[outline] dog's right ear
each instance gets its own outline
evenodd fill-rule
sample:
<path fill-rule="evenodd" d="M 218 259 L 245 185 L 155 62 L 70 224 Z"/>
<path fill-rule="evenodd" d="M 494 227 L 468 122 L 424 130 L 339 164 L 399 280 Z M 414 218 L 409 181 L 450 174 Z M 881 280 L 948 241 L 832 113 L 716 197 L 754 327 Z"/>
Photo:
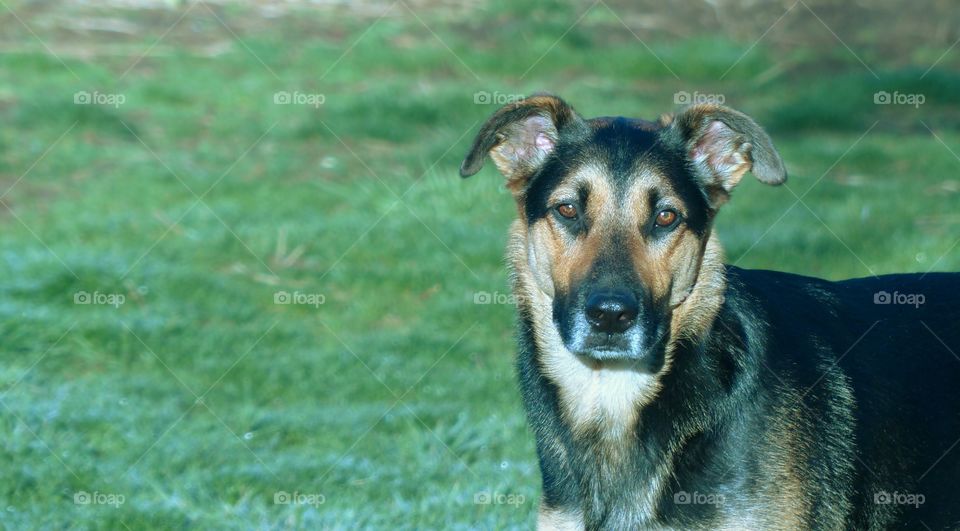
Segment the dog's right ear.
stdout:
<path fill-rule="evenodd" d="M 786 181 L 787 175 L 784 163 L 769 137 L 753 119 L 740 112 L 720 105 L 710 104 L 697 104 L 686 108 L 670 122 L 663 134 L 672 144 L 680 146 L 694 173 L 694 178 L 707 193 L 712 207 L 717 207 L 725 202 L 744 174 L 749 171 L 763 183 L 778 186 Z"/>
<path fill-rule="evenodd" d="M 480 170 L 488 152 L 501 173 L 506 177 L 508 187 L 515 192 L 520 192 L 527 181 L 547 159 L 558 143 L 561 132 L 571 128 L 585 127 L 584 122 L 566 102 L 552 95 L 538 94 L 503 107 L 487 120 L 480 130 L 460 168 L 460 175 L 467 178 Z"/>

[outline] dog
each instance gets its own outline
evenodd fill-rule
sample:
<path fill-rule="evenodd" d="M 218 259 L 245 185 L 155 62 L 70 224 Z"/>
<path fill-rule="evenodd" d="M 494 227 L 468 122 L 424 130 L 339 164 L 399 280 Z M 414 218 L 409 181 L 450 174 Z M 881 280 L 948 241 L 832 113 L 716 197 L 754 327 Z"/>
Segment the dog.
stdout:
<path fill-rule="evenodd" d="M 535 440 L 542 478 L 538 529 L 960 529 L 960 273 L 903 274 L 833 282 L 804 276 L 725 265 L 713 228 L 717 213 L 747 172 L 769 186 L 786 182 L 786 167 L 766 132 L 749 116 L 721 105 L 699 104 L 653 121 L 616 117 L 584 118 L 557 96 L 538 94 L 502 107 L 482 126 L 459 170 L 464 178 L 479 172 L 488 154 L 504 177 L 518 209 L 507 247 L 513 290 L 518 302 L 518 373 L 522 399 Z"/>

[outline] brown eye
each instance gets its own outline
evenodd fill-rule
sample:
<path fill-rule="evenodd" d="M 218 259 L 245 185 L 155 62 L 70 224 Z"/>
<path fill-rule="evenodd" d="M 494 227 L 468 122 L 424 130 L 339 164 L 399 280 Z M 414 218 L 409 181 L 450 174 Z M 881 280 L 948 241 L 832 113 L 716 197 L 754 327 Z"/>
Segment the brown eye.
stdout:
<path fill-rule="evenodd" d="M 577 217 L 577 209 L 573 205 L 569 204 L 562 204 L 557 207 L 557 212 L 563 217 L 569 219 L 573 219 Z"/>
<path fill-rule="evenodd" d="M 657 226 L 662 228 L 671 226 L 677 221 L 678 215 L 675 211 L 667 209 L 659 212 L 656 217 L 655 223 Z"/>

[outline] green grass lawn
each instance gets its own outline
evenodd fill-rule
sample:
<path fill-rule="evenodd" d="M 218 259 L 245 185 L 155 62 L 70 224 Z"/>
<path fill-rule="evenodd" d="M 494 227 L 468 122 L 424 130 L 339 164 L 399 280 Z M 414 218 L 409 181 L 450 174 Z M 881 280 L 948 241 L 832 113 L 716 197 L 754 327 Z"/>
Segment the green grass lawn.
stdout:
<path fill-rule="evenodd" d="M 142 30 L 122 37 L 78 36 L 43 23 L 24 2 L 0 6 L 7 41 L 21 45 L 0 55 L 0 472 L 0 525 L 11 528 L 527 528 L 535 521 L 540 478 L 513 377 L 512 305 L 474 303 L 476 293 L 508 293 L 502 255 L 513 204 L 492 166 L 465 182 L 456 169 L 480 123 L 497 105 L 474 103 L 478 91 L 500 98 L 545 89 L 562 95 L 586 116 L 621 114 L 651 118 L 674 109 L 675 92 L 718 94 L 768 127 L 792 174 L 787 187 L 767 188 L 751 180 L 742 185 L 718 223 L 729 261 L 744 267 L 779 269 L 835 279 L 893 272 L 960 269 L 960 141 L 956 57 L 921 77 L 938 53 L 912 67 L 871 63 L 875 76 L 844 52 L 819 71 L 813 58 L 796 51 L 793 71 L 781 72 L 779 53 L 748 41 L 701 37 L 638 42 L 603 2 L 566 33 L 585 8 L 522 8 L 505 3 L 463 13 L 395 5 L 389 15 L 308 11 L 270 18 L 239 8 L 184 7 L 158 12 L 97 12 L 98 16 L 128 18 Z M 925 94 L 922 107 L 873 105 L 877 90 Z M 315 105 L 275 104 L 278 91 Z M 103 104 L 75 104 L 81 90 Z M 279 291 L 299 304 L 276 304 Z"/>

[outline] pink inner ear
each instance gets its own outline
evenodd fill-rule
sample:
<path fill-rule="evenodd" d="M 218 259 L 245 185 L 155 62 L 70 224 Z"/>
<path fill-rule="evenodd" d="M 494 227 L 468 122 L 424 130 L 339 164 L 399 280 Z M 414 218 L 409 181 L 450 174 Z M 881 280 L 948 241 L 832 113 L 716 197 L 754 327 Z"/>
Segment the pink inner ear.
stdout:
<path fill-rule="evenodd" d="M 697 163 L 706 162 L 709 157 L 713 156 L 722 149 L 725 139 L 731 132 L 727 126 L 721 122 L 715 120 L 705 127 L 702 134 L 693 147 L 690 154 L 692 159 Z"/>
<path fill-rule="evenodd" d="M 535 139 L 535 144 L 538 149 L 545 151 L 549 151 L 553 149 L 554 145 L 554 141 L 550 138 L 544 133 L 538 133 Z"/>
<path fill-rule="evenodd" d="M 556 129 L 551 119 L 545 116 L 533 115 L 510 125 L 504 132 L 501 143 L 491 150 L 491 155 L 503 174 L 509 178 L 528 174 L 541 164 L 554 149 L 556 141 Z"/>
<path fill-rule="evenodd" d="M 717 120 L 713 120 L 709 125 L 707 131 L 708 134 L 731 134 L 732 132 L 728 126 L 721 121 Z"/>
<path fill-rule="evenodd" d="M 723 122 L 715 120 L 706 126 L 704 131 L 690 152 L 691 158 L 695 164 L 703 166 L 717 178 L 720 185 L 729 191 L 737 184 L 742 176 L 749 168 L 749 161 L 742 149 L 750 144 L 739 144 L 739 135 Z"/>

